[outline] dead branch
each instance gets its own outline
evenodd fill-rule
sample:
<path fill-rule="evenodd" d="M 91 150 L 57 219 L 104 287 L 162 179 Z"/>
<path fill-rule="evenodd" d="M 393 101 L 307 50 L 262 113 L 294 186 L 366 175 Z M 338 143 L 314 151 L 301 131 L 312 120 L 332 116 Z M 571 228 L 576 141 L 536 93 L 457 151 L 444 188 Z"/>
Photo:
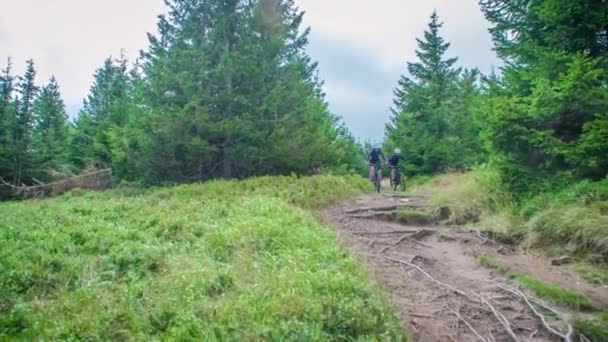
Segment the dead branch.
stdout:
<path fill-rule="evenodd" d="M 540 313 L 532 304 L 529 298 L 521 291 L 516 289 L 511 292 L 515 294 L 519 297 L 523 299 L 533 312 L 541 321 L 544 327 L 551 333 L 567 342 L 573 342 L 574 330 L 571 324 L 568 323 L 568 331 L 566 335 L 563 334 L 552 327 L 548 323 L 545 316 Z M 548 311 L 550 311 L 557 315 L 562 320 L 563 320 L 562 316 L 552 309 Z"/>
<path fill-rule="evenodd" d="M 385 256 L 386 259 L 391 261 L 405 265 L 413 268 L 431 280 L 435 283 L 443 287 L 447 288 L 456 293 L 464 297 L 469 298 L 470 298 L 466 293 L 436 279 L 426 272 L 423 269 L 416 265 L 405 261 Z"/>
<path fill-rule="evenodd" d="M 32 180 L 39 185 L 42 185 L 43 186 L 47 184 L 39 180 L 36 180 L 38 179 L 32 177 Z"/>
<path fill-rule="evenodd" d="M 449 311 L 455 315 L 472 331 L 480 340 L 484 342 L 488 342 L 488 340 L 482 336 L 478 331 L 473 328 L 471 324 L 465 319 L 456 311 L 450 308 L 448 308 Z"/>
<path fill-rule="evenodd" d="M 20 189 L 20 187 L 18 187 L 12 184 L 8 183 L 1 177 L 0 176 L 0 181 L 2 184 L 15 190 Z"/>
<path fill-rule="evenodd" d="M 505 316 L 501 313 L 490 303 L 482 296 L 480 294 L 474 293 L 472 294 L 476 295 L 486 306 L 488 306 L 494 315 L 504 328 L 506 331 L 515 342 L 519 342 L 520 341 L 516 334 L 514 333 L 508 320 Z"/>

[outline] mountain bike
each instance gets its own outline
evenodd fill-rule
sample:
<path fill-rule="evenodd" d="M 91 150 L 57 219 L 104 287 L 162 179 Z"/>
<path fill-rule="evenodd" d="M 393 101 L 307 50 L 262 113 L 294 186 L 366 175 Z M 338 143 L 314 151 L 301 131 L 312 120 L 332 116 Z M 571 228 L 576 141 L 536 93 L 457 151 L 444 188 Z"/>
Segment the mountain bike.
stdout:
<path fill-rule="evenodd" d="M 391 188 L 395 191 L 399 190 L 401 191 L 405 191 L 406 189 L 405 176 L 401 171 L 398 166 L 394 168 L 392 165 L 391 169 L 390 182 Z"/>
<path fill-rule="evenodd" d="M 374 183 L 374 187 L 379 194 L 381 190 L 382 170 L 379 164 L 370 164 L 370 177 L 373 183 Z"/>

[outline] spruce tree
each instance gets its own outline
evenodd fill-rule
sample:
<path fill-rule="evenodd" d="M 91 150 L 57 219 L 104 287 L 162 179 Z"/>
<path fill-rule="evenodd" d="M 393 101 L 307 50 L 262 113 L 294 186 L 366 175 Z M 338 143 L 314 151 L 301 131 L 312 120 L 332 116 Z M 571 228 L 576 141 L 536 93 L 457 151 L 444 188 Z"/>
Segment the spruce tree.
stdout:
<path fill-rule="evenodd" d="M 6 68 L 2 70 L 2 75 L 0 75 L 0 177 L 8 180 L 13 170 L 13 161 L 11 157 L 12 143 L 10 126 L 11 128 L 14 115 L 13 100 L 13 95 L 15 84 L 15 78 L 12 74 L 12 63 L 9 57 Z"/>
<path fill-rule="evenodd" d="M 143 134 L 135 134 L 145 140 L 133 145 L 145 146 L 143 154 L 156 179 L 183 181 L 216 177 L 233 178 L 267 173 L 308 172 L 318 166 L 335 163 L 336 154 L 328 147 L 343 135 L 340 131 L 337 119 L 329 112 L 315 75 L 316 66 L 305 53 L 308 31 L 300 29 L 303 13 L 296 8 L 292 0 L 225 1 L 213 0 L 198 1 L 186 0 L 173 0 L 169 2 L 170 12 L 159 20 L 159 36 L 150 36 L 150 49 L 143 53 L 143 65 L 148 87 L 147 102 L 150 113 Z"/>
<path fill-rule="evenodd" d="M 69 125 L 64 103 L 61 96 L 58 84 L 54 76 L 52 77 L 47 85 L 43 86 L 34 104 L 34 109 L 36 120 L 33 133 L 33 174 L 39 179 L 44 179 L 48 176 L 47 170 L 56 170 L 67 163 L 68 133 Z"/>
<path fill-rule="evenodd" d="M 14 121 L 9 129 L 11 132 L 12 148 L 11 155 L 14 163 L 13 174 L 13 184 L 20 185 L 28 178 L 25 172 L 31 159 L 30 152 L 32 136 L 32 129 L 34 122 L 34 100 L 37 94 L 38 88 L 35 84 L 36 71 L 32 60 L 28 60 L 26 70 L 24 75 L 17 86 L 18 89 L 19 99 L 15 101 L 14 111 L 15 117 Z"/>
<path fill-rule="evenodd" d="M 605 1 L 525 0 L 519 1 L 487 0 L 481 2 L 482 9 L 492 25 L 491 30 L 498 53 L 507 63 L 503 70 L 503 77 L 499 82 L 493 81 L 491 85 L 493 94 L 486 97 L 485 112 L 482 116 L 482 135 L 494 163 L 500 171 L 506 187 L 516 193 L 544 191 L 543 186 L 552 186 L 551 179 L 560 178 L 554 182 L 563 183 L 563 178 L 604 177 L 608 170 L 602 150 L 605 130 L 599 128 L 606 122 L 602 114 L 607 112 L 608 96 L 605 85 L 608 80 L 608 34 L 606 29 L 608 21 L 608 5 Z"/>
<path fill-rule="evenodd" d="M 94 75 L 94 80 L 82 109 L 75 123 L 75 129 L 71 139 L 71 160 L 78 166 L 83 167 L 89 164 L 95 164 L 106 167 L 111 166 L 112 156 L 108 133 L 113 127 L 123 125 L 125 121 L 125 112 L 123 106 L 128 100 L 128 61 L 122 56 L 116 60 L 111 57 L 107 58 L 101 68 L 97 69 Z"/>
<path fill-rule="evenodd" d="M 444 58 L 450 44 L 440 36 L 439 31 L 443 24 L 439 22 L 438 14 L 434 12 L 431 16 L 428 29 L 424 34 L 424 39 L 417 39 L 418 47 L 416 51 L 419 62 L 409 62 L 406 67 L 410 76 L 402 75 L 395 93 L 392 119 L 387 126 L 387 147 L 398 147 L 403 150 L 407 161 L 408 171 L 413 172 L 433 173 L 438 172 L 451 166 L 454 159 L 454 143 L 450 126 L 450 121 L 454 118 L 453 106 L 458 94 L 457 82 L 460 69 L 455 68 L 456 58 Z"/>

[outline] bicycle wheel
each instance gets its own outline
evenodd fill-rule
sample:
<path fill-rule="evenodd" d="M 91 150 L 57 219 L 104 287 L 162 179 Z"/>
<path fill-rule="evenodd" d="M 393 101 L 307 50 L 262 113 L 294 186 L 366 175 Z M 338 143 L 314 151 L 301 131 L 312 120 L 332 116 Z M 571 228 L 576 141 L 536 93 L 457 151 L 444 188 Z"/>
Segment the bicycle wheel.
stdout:
<path fill-rule="evenodd" d="M 380 172 L 382 171 L 377 170 L 375 174 L 374 183 L 377 192 L 380 193 L 381 191 L 381 179 Z"/>

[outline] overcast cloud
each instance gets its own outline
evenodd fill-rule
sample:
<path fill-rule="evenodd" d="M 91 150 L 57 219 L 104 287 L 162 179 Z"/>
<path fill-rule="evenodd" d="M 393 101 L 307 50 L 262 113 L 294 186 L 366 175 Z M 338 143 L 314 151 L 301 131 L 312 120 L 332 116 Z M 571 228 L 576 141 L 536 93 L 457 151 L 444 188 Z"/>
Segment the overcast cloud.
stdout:
<path fill-rule="evenodd" d="M 447 54 L 459 57 L 459 64 L 467 68 L 478 67 L 483 73 L 500 64 L 494 53 L 487 29 L 488 25 L 478 7 L 477 0 L 378 0 L 374 2 L 367 0 L 295 0 L 301 9 L 306 11 L 305 24 L 313 28 L 309 50 L 312 57 L 320 63 L 320 70 L 332 111 L 341 116 L 357 138 L 377 140 L 382 138 L 392 99 L 392 91 L 407 62 L 415 59 L 416 38 L 422 35 L 432 11 L 436 9 L 445 23 L 442 34 L 453 45 Z M 78 111 L 92 81 L 92 74 L 109 54 L 117 56 L 123 48 L 131 60 L 136 59 L 139 50 L 147 47 L 146 32 L 156 32 L 156 16 L 166 10 L 162 0 L 0 0 L 0 66 L 4 69 L 6 57 L 12 56 L 16 72 L 21 73 L 26 59 L 34 58 L 38 72 L 38 83 L 45 82 L 52 74 L 58 78 L 70 115 Z"/>

